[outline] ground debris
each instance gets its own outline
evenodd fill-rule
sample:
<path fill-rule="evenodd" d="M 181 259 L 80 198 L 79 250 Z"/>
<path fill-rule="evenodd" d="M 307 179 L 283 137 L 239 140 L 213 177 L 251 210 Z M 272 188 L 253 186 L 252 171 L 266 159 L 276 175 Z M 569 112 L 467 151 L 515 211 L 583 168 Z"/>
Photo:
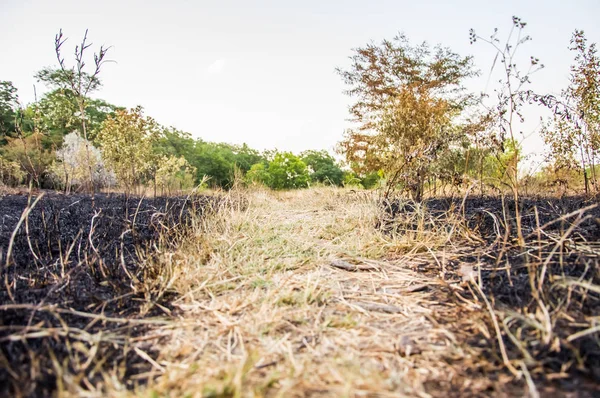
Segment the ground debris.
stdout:
<path fill-rule="evenodd" d="M 396 306 L 392 305 L 378 303 L 358 302 L 352 303 L 368 311 L 381 312 L 391 314 L 398 314 L 403 312 L 402 309 Z"/>
<path fill-rule="evenodd" d="M 342 260 L 334 260 L 329 263 L 332 267 L 344 270 L 351 272 L 368 271 L 380 271 L 381 269 L 380 267 L 368 264 L 354 264 L 347 261 Z"/>

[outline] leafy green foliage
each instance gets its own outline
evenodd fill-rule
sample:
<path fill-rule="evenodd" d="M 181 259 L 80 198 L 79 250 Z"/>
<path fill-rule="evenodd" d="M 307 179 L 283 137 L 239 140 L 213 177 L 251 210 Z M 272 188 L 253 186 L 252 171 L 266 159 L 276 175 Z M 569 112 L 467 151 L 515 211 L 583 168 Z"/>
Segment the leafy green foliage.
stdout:
<path fill-rule="evenodd" d="M 153 142 L 153 149 L 156 154 L 167 156 L 174 156 L 178 157 L 183 156 L 189 163 L 194 154 L 196 142 L 192 137 L 191 134 L 178 130 L 172 127 L 168 128 L 162 128 L 156 141 Z"/>
<path fill-rule="evenodd" d="M 49 88 L 53 90 L 67 90 L 72 91 L 72 82 L 76 82 L 79 83 L 77 74 L 79 73 L 74 69 L 66 69 L 45 67 L 34 75 L 37 81 L 41 82 Z M 80 73 L 82 87 L 89 87 L 86 92 L 93 92 L 98 90 L 102 84 L 98 77 L 89 74 L 82 70 Z"/>
<path fill-rule="evenodd" d="M 15 122 L 16 113 L 15 110 L 17 107 L 18 99 L 17 90 L 10 81 L 0 81 L 0 145 L 5 145 L 7 142 L 6 137 L 16 137 Z"/>
<path fill-rule="evenodd" d="M 159 160 L 155 178 L 157 186 L 162 190 L 162 193 L 170 193 L 174 191 L 191 188 L 194 184 L 194 176 L 195 172 L 194 168 L 190 166 L 186 159 L 183 157 L 170 156 L 168 157 L 163 157 Z"/>
<path fill-rule="evenodd" d="M 324 183 L 339 186 L 343 184 L 344 172 L 335 161 L 333 157 L 325 151 L 319 151 L 312 150 L 301 153 L 300 156 L 301 160 L 306 164 L 310 172 L 310 178 L 311 182 Z"/>
<path fill-rule="evenodd" d="M 250 168 L 247 178 L 250 182 L 259 182 L 265 184 L 271 188 L 276 189 L 285 189 L 306 188 L 310 179 L 309 173 L 305 163 L 297 156 L 289 152 L 276 152 L 271 161 L 266 166 L 263 162 L 255 164 Z"/>
<path fill-rule="evenodd" d="M 291 153 L 268 150 L 261 153 L 247 146 L 208 142 L 172 127 L 166 128 L 143 116 L 140 108 L 128 111 L 88 95 L 102 87 L 98 75 L 105 60 L 106 48 L 101 48 L 90 68 L 83 61 L 83 52 L 90 46 L 76 47 L 74 63 L 69 68 L 60 53 L 64 40 L 61 31 L 54 41 L 60 67 L 43 69 L 34 76 L 51 90 L 25 109 L 19 104 L 16 88 L 8 81 L 0 81 L 0 134 L 1 178 L 5 183 L 16 184 L 30 181 L 39 186 L 49 186 L 49 170 L 65 186 L 83 184 L 85 166 L 93 188 L 97 185 L 95 173 L 99 155 L 94 145 L 102 147 L 104 161 L 117 175 L 119 183 L 128 190 L 139 184 L 151 184 L 165 192 L 196 185 L 207 180 L 212 187 L 228 188 L 234 185 L 234 175 L 244 175 L 247 183 L 260 183 L 275 189 L 303 188 L 315 183 L 372 188 L 388 184 L 388 189 L 408 190 L 415 199 L 420 199 L 426 187 L 435 189 L 439 184 L 457 186 L 476 180 L 495 187 L 507 186 L 516 187 L 520 149 L 513 130 L 513 120 L 523 118 L 521 110 L 528 100 L 541 101 L 549 96 L 538 96 L 525 89 L 531 74 L 542 66 L 532 57 L 530 70 L 519 71 L 512 59 L 518 46 L 531 38 L 519 36 L 526 24 L 515 16 L 507 43 L 500 43 L 496 32 L 487 40 L 471 32 L 471 41 L 485 41 L 497 50 L 498 57 L 494 64 L 502 76 L 491 107 L 482 102 L 473 122 L 471 113 L 474 96 L 467 93 L 463 85 L 464 79 L 475 74 L 471 57 L 463 57 L 442 46 L 431 47 L 425 43 L 414 45 L 403 35 L 354 50 L 349 68 L 338 71 L 354 101 L 349 109 L 358 127 L 348 131 L 338 148 L 352 171 L 345 171 L 327 151 L 306 151 L 297 156 Z M 589 172 L 595 185 L 600 144 L 600 63 L 595 44 L 589 44 L 582 31 L 575 31 L 570 46 L 576 54 L 569 87 L 562 94 L 565 113 L 557 114 L 542 132 L 552 154 L 552 168 L 545 168 L 545 173 L 553 173 L 558 181 L 573 175 L 572 168 L 580 167 L 587 185 Z"/>
<path fill-rule="evenodd" d="M 249 171 L 252 165 L 265 160 L 264 156 L 260 154 L 257 150 L 251 148 L 245 143 L 240 146 L 236 145 L 231 145 L 230 147 L 234 155 L 235 166 L 245 173 Z"/>
<path fill-rule="evenodd" d="M 238 146 L 221 143 L 210 143 L 199 139 L 194 140 L 191 135 L 173 128 L 166 128 L 161 131 L 159 139 L 154 144 L 154 150 L 157 154 L 184 157 L 189 164 L 196 170 L 196 183 L 200 183 L 205 176 L 210 178 L 209 184 L 213 186 L 227 188 L 232 185 L 234 171 L 236 167 L 245 173 L 250 170 L 252 165 L 264 159 L 256 150 L 250 148 L 245 144 Z"/>
<path fill-rule="evenodd" d="M 367 189 L 375 188 L 378 184 L 382 178 L 382 176 L 380 172 L 373 171 L 364 175 L 361 179 L 360 177 L 360 182 L 361 186 Z"/>
<path fill-rule="evenodd" d="M 354 172 L 346 172 L 345 174 L 344 172 L 343 185 L 346 187 L 362 187 L 361 180 Z"/>
<path fill-rule="evenodd" d="M 66 39 L 60 31 L 55 40 L 55 49 L 59 67 L 47 67 L 36 73 L 35 78 L 51 90 L 35 102 L 21 110 L 16 89 L 9 81 L 0 81 L 0 155 L 2 159 L 2 180 L 14 184 L 30 181 L 39 186 L 59 185 L 68 189 L 73 186 L 93 191 L 100 186 L 112 183 L 111 178 L 127 191 L 134 189 L 140 184 L 151 184 L 164 191 L 190 187 L 208 180 L 211 186 L 226 188 L 232 187 L 235 173 L 249 174 L 249 180 L 261 181 L 277 189 L 299 188 L 308 186 L 308 181 L 341 184 L 344 174 L 331 156 L 324 152 L 311 151 L 304 154 L 311 167 L 311 177 L 304 161 L 292 154 L 269 151 L 261 153 L 245 145 L 206 142 L 178 129 L 161 127 L 152 119 L 143 115 L 140 107 L 128 110 L 88 96 L 101 87 L 100 70 L 106 60 L 107 48 L 101 47 L 94 57 L 94 63 L 87 66 L 83 56 L 89 47 L 86 31 L 82 41 L 75 49 L 72 65 L 67 65 L 62 49 Z"/>
<path fill-rule="evenodd" d="M 134 109 L 123 111 L 117 111 L 115 117 L 109 117 L 103 124 L 98 136 L 102 151 L 103 158 L 109 168 L 113 170 L 120 185 L 128 191 L 140 184 L 157 163 L 153 151 L 153 144 L 158 138 L 158 128 L 156 123 L 152 118 L 143 116 L 142 108 L 138 107 Z"/>
<path fill-rule="evenodd" d="M 223 187 L 229 187 L 233 181 L 233 177 L 235 164 L 235 156 L 230 146 L 226 144 L 218 144 L 205 142 L 198 140 L 195 146 L 194 156 L 190 163 L 196 168 L 198 181 L 205 176 L 210 177 L 209 184 L 214 186 Z"/>
<path fill-rule="evenodd" d="M 288 189 L 303 188 L 307 187 L 310 179 L 306 164 L 298 157 L 289 152 L 283 152 L 281 153 L 277 153 L 271 162 L 269 162 L 268 171 L 270 178 L 270 187 L 274 189 Z"/>
<path fill-rule="evenodd" d="M 246 173 L 246 179 L 247 183 L 254 184 L 261 184 L 267 186 L 271 186 L 271 177 L 268 171 L 268 164 L 262 163 L 257 163 L 251 166 L 250 170 Z"/>
<path fill-rule="evenodd" d="M 72 91 L 68 89 L 57 89 L 44 95 L 38 103 L 30 105 L 27 109 L 28 114 L 31 119 L 38 117 L 38 128 L 46 133 L 47 138 L 45 142 L 46 147 L 55 146 L 60 146 L 64 136 L 76 130 L 83 137 L 81 118 L 79 114 L 79 106 L 76 98 Z M 92 99 L 88 98 L 85 102 L 85 113 L 87 133 L 90 141 L 94 142 L 101 128 L 103 122 L 110 116 L 114 116 L 116 111 L 123 109 L 99 99 Z"/>

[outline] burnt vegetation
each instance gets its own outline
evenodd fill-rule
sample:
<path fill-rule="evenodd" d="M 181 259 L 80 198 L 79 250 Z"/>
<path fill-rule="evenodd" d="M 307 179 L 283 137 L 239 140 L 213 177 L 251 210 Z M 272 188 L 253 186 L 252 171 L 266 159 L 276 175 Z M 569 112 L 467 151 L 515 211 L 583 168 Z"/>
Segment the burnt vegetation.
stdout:
<path fill-rule="evenodd" d="M 204 214 L 217 206 L 218 198 L 204 196 L 139 198 L 122 195 L 64 195 L 51 192 L 35 196 L 11 195 L 0 197 L 0 252 L 3 286 L 0 296 L 0 357 L 3 364 L 0 376 L 3 395 L 47 396 L 55 392 L 62 372 L 70 372 L 93 384 L 107 371 L 113 370 L 126 379 L 151 369 L 151 364 L 127 345 L 130 340 L 144 337 L 153 323 L 144 323 L 143 318 L 171 315 L 173 295 L 161 279 L 167 275 L 160 267 L 158 247 L 162 250 L 174 250 L 194 222 L 199 222 Z M 147 356 L 154 355 L 150 345 Z"/>
<path fill-rule="evenodd" d="M 524 245 L 518 243 L 515 202 L 510 198 L 489 197 L 431 198 L 419 203 L 404 199 L 384 201 L 379 226 L 389 234 L 407 234 L 443 236 L 449 237 L 435 249 L 440 253 L 449 252 L 444 262 L 417 266 L 416 270 L 446 281 L 446 300 L 462 303 L 463 315 L 479 317 L 491 308 L 486 317 L 487 330 L 477 332 L 469 338 L 483 357 L 511 372 L 520 372 L 511 364 L 523 362 L 528 367 L 533 379 L 542 390 L 555 386 L 561 391 L 576 391 L 593 396 L 600 379 L 600 349 L 597 320 L 600 315 L 600 279 L 598 249 L 600 234 L 600 210 L 597 199 L 583 196 L 557 198 L 558 197 L 521 197 L 518 203 Z M 454 327 L 468 327 L 466 323 L 458 321 Z"/>

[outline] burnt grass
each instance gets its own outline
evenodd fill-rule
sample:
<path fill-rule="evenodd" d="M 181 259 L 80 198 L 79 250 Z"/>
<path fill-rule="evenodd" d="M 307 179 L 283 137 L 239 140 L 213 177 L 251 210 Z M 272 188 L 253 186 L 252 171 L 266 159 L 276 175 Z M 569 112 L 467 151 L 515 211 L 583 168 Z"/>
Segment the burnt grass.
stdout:
<path fill-rule="evenodd" d="M 110 322 L 83 316 L 79 313 L 101 314 L 108 318 L 135 319 L 163 315 L 169 311 L 170 293 L 153 292 L 143 288 L 158 273 L 150 261 L 158 248 L 173 247 L 195 217 L 201 216 L 219 200 L 208 196 L 140 198 L 117 195 L 95 194 L 93 201 L 90 195 L 64 195 L 48 192 L 31 208 L 28 215 L 17 229 L 25 210 L 37 199 L 23 195 L 0 196 L 0 373 L 0 396 L 50 396 L 57 390 L 57 374 L 62 371 L 82 376 L 82 388 L 101 380 L 103 371 L 119 372 L 119 379 L 127 380 L 129 376 L 149 371 L 152 365 L 131 350 L 124 349 L 128 339 L 143 336 L 151 327 L 142 323 Z M 90 336 L 101 332 L 108 337 L 99 343 L 89 342 Z M 151 357 L 155 354 L 151 342 L 144 350 Z M 158 305 L 143 308 L 150 302 Z"/>
<path fill-rule="evenodd" d="M 582 212 L 584 208 L 598 204 L 598 200 L 581 197 L 524 197 L 519 200 L 524 245 L 518 245 L 514 199 L 498 197 L 469 197 L 465 198 L 431 198 L 419 204 L 403 199 L 390 200 L 382 203 L 382 217 L 377 227 L 400 234 L 420 229 L 432 231 L 449 230 L 458 223 L 464 234 L 455 234 L 456 243 L 463 247 L 447 263 L 446 280 L 451 284 L 466 286 L 464 275 L 465 266 L 477 270 L 480 265 L 482 290 L 495 308 L 505 314 L 516 313 L 526 318 L 541 322 L 539 302 L 543 302 L 553 322 L 553 337 L 550 343 L 545 343 L 539 330 L 532 326 L 535 322 L 512 321 L 507 323 L 508 328 L 531 356 L 528 366 L 533 378 L 540 388 L 551 388 L 591 396 L 600 393 L 600 331 L 571 341 L 567 337 L 590 327 L 597 326 L 600 318 L 600 264 L 600 206 Z M 503 363 L 490 315 L 475 289 L 465 289 L 460 294 L 467 299 L 480 303 L 491 337 L 486 339 L 481 333 L 470 340 L 489 361 L 501 368 Z M 503 341 L 510 359 L 524 359 L 524 354 L 503 330 Z M 431 266 L 419 270 L 439 278 L 439 268 Z M 534 277 L 534 286 L 538 286 L 542 272 L 544 276 L 539 296 L 533 288 L 529 278 Z M 581 284 L 564 284 L 573 281 L 594 285 L 596 290 L 586 288 Z M 448 290 L 448 296 L 456 295 L 455 291 Z M 497 319 L 502 330 L 502 319 Z"/>

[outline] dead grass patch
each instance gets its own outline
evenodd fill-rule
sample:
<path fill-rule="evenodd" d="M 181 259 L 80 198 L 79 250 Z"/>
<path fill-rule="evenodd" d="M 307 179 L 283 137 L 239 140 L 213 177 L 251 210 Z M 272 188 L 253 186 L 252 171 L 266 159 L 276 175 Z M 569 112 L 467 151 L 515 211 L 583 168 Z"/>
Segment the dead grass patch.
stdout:
<path fill-rule="evenodd" d="M 243 211 L 228 211 L 209 221 L 210 225 L 202 236 L 203 248 L 210 247 L 209 257 L 192 239 L 171 258 L 181 275 L 173 286 L 180 297 L 173 305 L 179 309 L 180 325 L 172 329 L 156 360 L 165 373 L 150 373 L 147 387 L 135 393 L 180 396 L 436 396 L 431 383 L 452 384 L 455 391 L 483 391 L 493 384 L 480 375 L 464 379 L 459 368 L 451 359 L 462 361 L 470 355 L 451 331 L 435 320 L 438 312 L 449 311 L 447 305 L 437 300 L 438 282 L 410 269 L 410 255 L 396 261 L 385 260 L 390 252 L 407 243 L 374 229 L 380 214 L 377 197 L 372 194 L 336 189 L 321 188 L 303 191 L 285 192 L 253 191 L 246 194 L 250 205 Z M 356 269 L 340 269 L 339 263 L 356 265 Z"/>

